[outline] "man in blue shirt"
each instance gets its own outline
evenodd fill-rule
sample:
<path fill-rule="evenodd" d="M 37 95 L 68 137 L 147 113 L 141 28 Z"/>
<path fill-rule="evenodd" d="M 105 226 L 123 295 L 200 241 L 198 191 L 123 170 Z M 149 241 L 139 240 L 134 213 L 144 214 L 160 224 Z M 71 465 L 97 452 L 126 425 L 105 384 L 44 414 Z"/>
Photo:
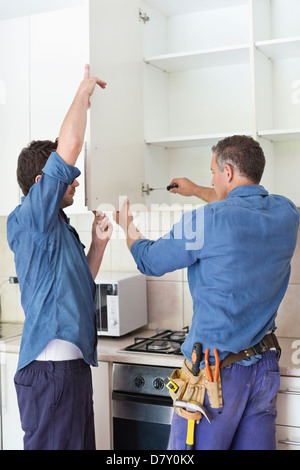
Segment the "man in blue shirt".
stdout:
<path fill-rule="evenodd" d="M 72 204 L 80 172 L 75 166 L 79 154 L 82 148 L 90 99 L 96 85 L 105 88 L 105 82 L 89 76 L 89 66 L 86 66 L 85 75 L 61 128 L 58 142 L 36 141 L 24 148 L 19 156 L 17 174 L 19 184 L 24 194 L 21 204 L 8 216 L 7 227 L 8 243 L 14 254 L 25 318 L 18 366 L 15 381 L 22 426 L 24 433 L 24 449 L 32 450 L 95 449 L 94 422 L 90 365 L 97 366 L 97 337 L 95 311 L 95 290 L 94 279 L 98 272 L 105 248 L 112 232 L 112 226 L 104 214 L 96 214 L 92 229 L 92 241 L 87 257 L 76 231 L 70 224 L 63 210 Z"/>
<path fill-rule="evenodd" d="M 171 191 L 187 195 L 196 194 L 212 202 L 184 215 L 169 233 L 156 241 L 147 240 L 135 229 L 127 200 L 118 216 L 118 222 L 127 234 L 127 244 L 141 272 L 147 275 L 160 276 L 167 272 L 187 267 L 190 291 L 193 299 L 193 319 L 188 336 L 182 347 L 186 366 L 191 367 L 193 343 L 201 343 L 203 350 L 200 367 L 204 369 L 204 352 L 209 349 L 209 365 L 215 363 L 214 348 L 217 352 L 221 365 L 221 377 L 223 400 L 223 408 L 212 408 L 206 394 L 203 404 L 212 416 L 211 424 L 204 417 L 195 428 L 195 449 L 275 449 L 275 439 L 276 397 L 279 385 L 278 347 L 275 336 L 266 334 L 275 331 L 275 318 L 289 281 L 291 260 L 296 244 L 299 222 L 299 214 L 293 203 L 284 197 L 269 194 L 259 183 L 265 166 L 264 154 L 258 143 L 250 137 L 234 136 L 221 140 L 213 150 L 211 166 L 213 188 L 202 188 L 185 179 L 174 179 L 171 184 L 177 182 L 178 188 Z M 187 419 L 174 412 L 170 438 L 170 449 L 184 449 L 187 430 Z M 222 369 L 222 362 L 226 357 L 229 365 Z"/>

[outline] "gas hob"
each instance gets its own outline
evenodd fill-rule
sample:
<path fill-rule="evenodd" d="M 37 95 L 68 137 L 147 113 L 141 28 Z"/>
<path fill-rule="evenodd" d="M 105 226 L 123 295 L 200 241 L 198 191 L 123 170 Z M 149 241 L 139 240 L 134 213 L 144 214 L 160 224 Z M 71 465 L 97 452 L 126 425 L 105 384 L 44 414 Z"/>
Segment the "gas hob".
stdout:
<path fill-rule="evenodd" d="M 124 348 L 123 351 L 137 353 L 171 355 L 182 355 L 181 346 L 185 340 L 187 336 L 189 329 L 188 327 L 185 327 L 181 330 L 157 329 L 155 335 L 148 338 L 146 337 L 138 337 L 134 339 L 134 343 Z"/>

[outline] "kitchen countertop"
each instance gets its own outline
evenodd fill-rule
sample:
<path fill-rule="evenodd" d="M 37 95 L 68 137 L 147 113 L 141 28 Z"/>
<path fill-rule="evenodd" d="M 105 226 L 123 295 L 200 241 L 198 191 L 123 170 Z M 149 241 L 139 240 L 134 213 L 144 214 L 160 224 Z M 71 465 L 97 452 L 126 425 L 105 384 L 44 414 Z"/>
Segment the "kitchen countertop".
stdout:
<path fill-rule="evenodd" d="M 156 354 L 140 353 L 134 353 L 121 350 L 134 342 L 134 338 L 138 336 L 149 337 L 155 334 L 157 331 L 141 329 L 120 338 L 99 337 L 98 346 L 98 360 L 105 362 L 113 362 L 137 364 L 163 366 L 176 368 L 181 367 L 183 360 L 183 356 L 173 356 Z M 294 338 L 284 338 L 282 337 L 278 339 L 282 349 L 282 353 L 280 361 L 280 371 L 281 375 L 290 376 L 300 376 L 300 339 Z M 21 336 L 8 339 L 0 339 L 0 352 L 19 353 L 21 340 Z"/>

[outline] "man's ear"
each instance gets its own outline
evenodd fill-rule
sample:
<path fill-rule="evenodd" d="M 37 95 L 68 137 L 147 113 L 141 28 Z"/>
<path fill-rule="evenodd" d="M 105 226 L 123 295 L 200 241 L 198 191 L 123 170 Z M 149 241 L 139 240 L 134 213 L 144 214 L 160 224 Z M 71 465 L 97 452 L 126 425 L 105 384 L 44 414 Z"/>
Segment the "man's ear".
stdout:
<path fill-rule="evenodd" d="M 233 169 L 232 165 L 226 164 L 224 170 L 226 172 L 227 182 L 230 183 L 231 183 L 232 180 L 234 175 L 234 167 Z"/>
<path fill-rule="evenodd" d="M 42 175 L 37 175 L 35 179 L 35 183 L 36 183 L 40 180 L 41 176 Z"/>

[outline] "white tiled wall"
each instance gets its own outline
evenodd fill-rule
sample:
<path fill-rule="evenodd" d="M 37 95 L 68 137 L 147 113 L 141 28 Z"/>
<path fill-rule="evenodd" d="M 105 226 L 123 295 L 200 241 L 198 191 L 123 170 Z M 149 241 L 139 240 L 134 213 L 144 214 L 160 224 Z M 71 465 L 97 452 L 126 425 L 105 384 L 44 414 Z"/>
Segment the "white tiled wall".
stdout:
<path fill-rule="evenodd" d="M 191 323 L 192 311 L 192 302 L 187 281 L 186 270 L 180 270 L 165 275 L 159 278 L 149 277 L 147 279 L 149 328 L 168 328 L 179 329 Z M 8 283 L 8 277 L 16 275 L 15 270 L 13 256 L 8 247 L 6 237 L 6 217 L 0 217 L 0 283 L 1 321 L 24 321 L 24 316 L 20 302 L 19 286 Z M 300 238 L 299 238 L 295 254 L 292 261 L 292 273 L 286 295 L 280 307 L 277 320 L 278 336 L 293 337 L 300 337 L 300 324 L 299 320 L 300 300 Z M 137 269 L 132 257 L 126 245 L 123 233 L 116 225 L 113 236 L 107 247 L 103 260 L 101 270 L 106 271 L 122 271 L 135 272 Z M 171 227 L 182 215 L 181 210 L 171 212 L 167 210 L 148 214 L 139 215 L 138 219 L 141 232 L 149 238 L 155 239 L 168 231 Z M 93 219 L 93 214 L 86 214 L 82 215 L 71 215 L 71 223 L 77 230 L 82 242 L 88 250 L 91 238 L 91 227 Z"/>
<path fill-rule="evenodd" d="M 158 278 L 152 277 L 147 277 L 148 315 L 148 328 L 152 329 L 159 328 L 166 328 L 181 329 L 182 327 L 190 324 L 192 315 L 192 302 L 188 286 L 185 270 L 179 270 Z M 114 228 L 113 236 L 107 247 L 100 270 L 107 271 L 136 272 L 137 270 L 136 265 L 127 247 L 123 231 L 113 222 Z M 142 234 L 148 238 L 155 239 L 168 232 L 174 223 L 179 220 L 182 215 L 182 210 L 174 211 L 167 210 L 150 213 L 145 212 L 134 214 L 136 223 Z M 71 216 L 71 223 L 77 230 L 83 244 L 88 248 L 90 241 L 91 235 L 90 235 L 93 218 L 93 214 L 83 215 Z M 111 214 L 108 215 L 112 218 Z"/>

